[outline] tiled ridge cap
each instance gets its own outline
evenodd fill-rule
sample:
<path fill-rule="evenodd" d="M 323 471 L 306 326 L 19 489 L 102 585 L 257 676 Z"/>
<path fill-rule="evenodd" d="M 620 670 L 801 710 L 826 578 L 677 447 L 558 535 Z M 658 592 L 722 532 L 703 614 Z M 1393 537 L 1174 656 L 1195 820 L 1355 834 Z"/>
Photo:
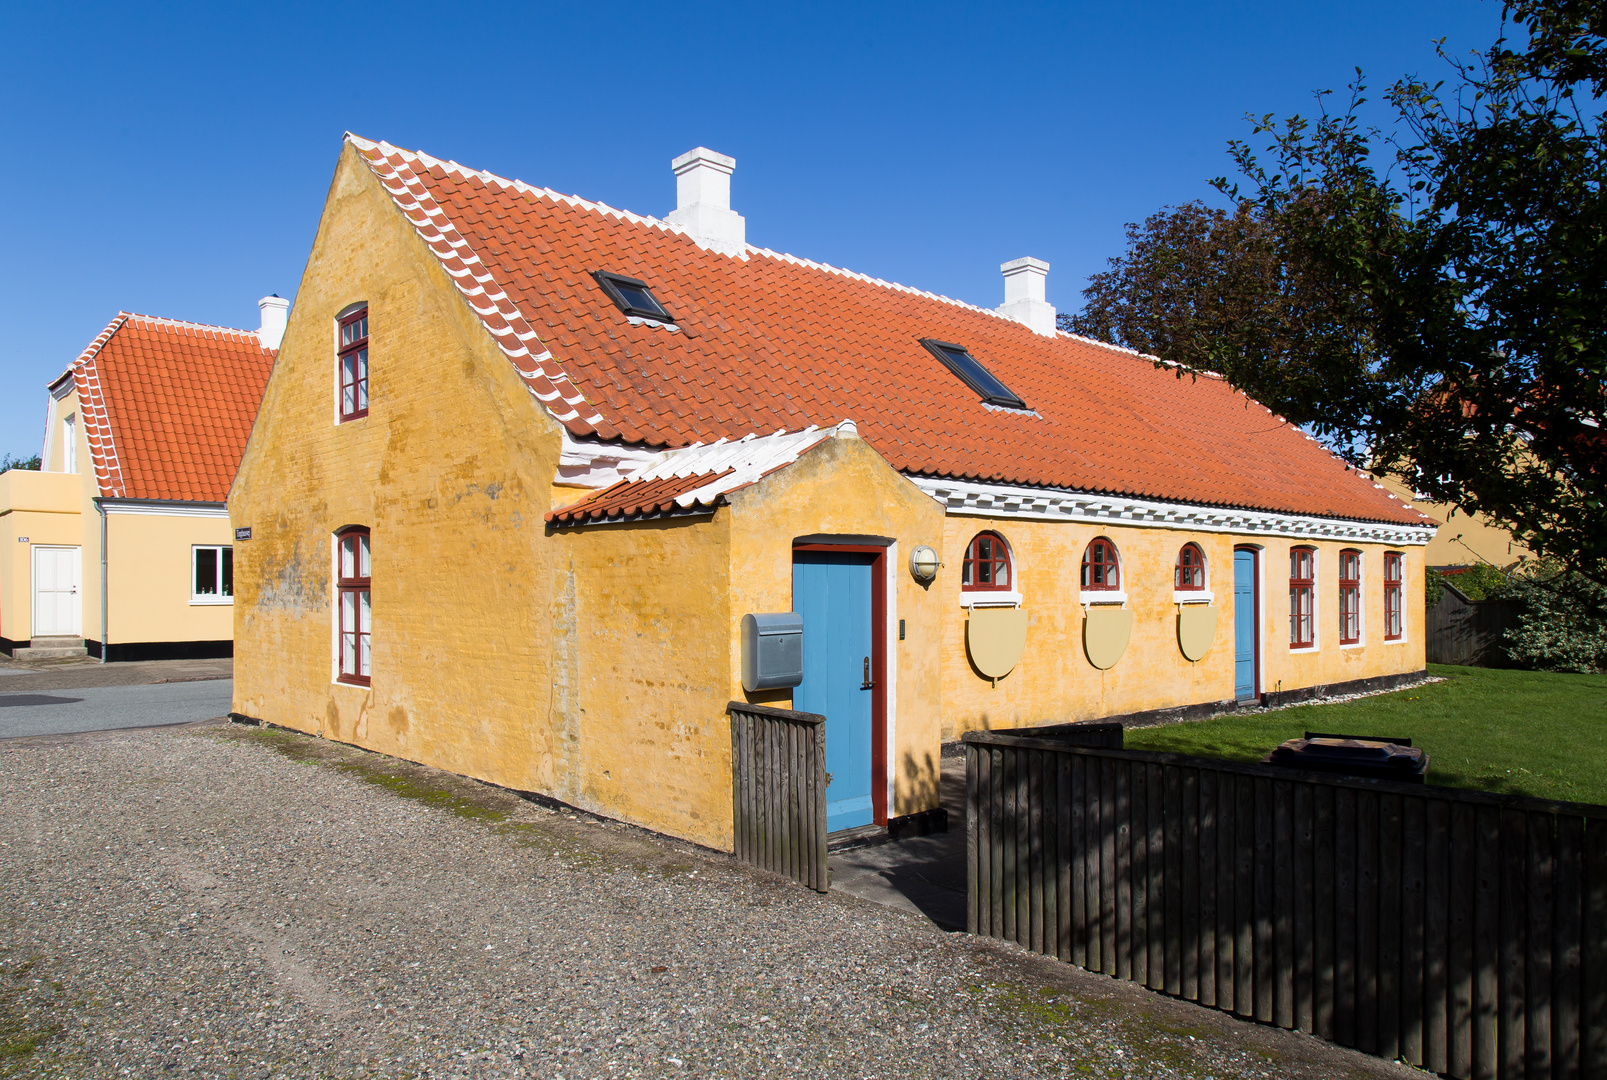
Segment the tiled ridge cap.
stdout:
<path fill-rule="evenodd" d="M 463 178 L 471 178 L 517 192 L 558 202 L 632 223 L 680 235 L 689 235 L 684 227 L 652 216 L 639 214 L 575 195 L 569 195 L 483 170 L 472 169 L 450 159 L 440 159 L 424 152 L 404 149 L 382 141 L 375 142 L 348 132 L 345 138 L 361 149 L 375 149 L 388 156 L 393 153 L 427 168 L 434 167 Z M 747 254 L 769 258 L 891 290 L 924 298 L 1010 322 L 1016 321 L 997 311 L 950 297 L 804 257 L 749 244 L 744 246 Z M 1057 330 L 1055 335 L 1162 364 L 1173 364 L 1156 356 L 1096 339 Z M 1197 374 L 1220 378 L 1216 373 L 1201 372 Z"/>
<path fill-rule="evenodd" d="M 145 315 L 129 312 L 118 313 L 129 320 L 164 328 L 196 331 L 212 334 L 222 334 L 245 343 L 254 343 L 266 353 L 273 353 L 274 350 L 262 348 L 257 331 Z"/>
<path fill-rule="evenodd" d="M 73 363 L 71 368 L 79 403 L 79 411 L 95 474 L 97 490 L 102 497 L 124 497 L 126 490 L 109 418 L 105 395 L 95 361 L 112 337 L 135 315 L 121 310 Z"/>
<path fill-rule="evenodd" d="M 381 142 L 375 142 L 348 132 L 344 138 L 353 146 L 461 292 L 524 383 L 553 418 L 578 434 L 614 435 L 619 433 L 586 399 L 516 305 L 412 169 L 415 164 L 448 164 Z M 479 175 L 453 163 L 450 167 L 462 175 Z"/>

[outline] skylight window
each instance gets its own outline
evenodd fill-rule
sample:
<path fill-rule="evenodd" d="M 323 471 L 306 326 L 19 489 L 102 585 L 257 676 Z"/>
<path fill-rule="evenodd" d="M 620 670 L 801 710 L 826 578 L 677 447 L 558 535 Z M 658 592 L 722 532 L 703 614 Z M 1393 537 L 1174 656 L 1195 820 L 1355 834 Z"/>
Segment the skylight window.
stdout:
<path fill-rule="evenodd" d="M 674 323 L 673 319 L 652 294 L 650 287 L 643 281 L 613 273 L 598 271 L 593 274 L 599 284 L 620 309 L 628 316 L 650 319 L 662 323 Z"/>
<path fill-rule="evenodd" d="M 962 346 L 930 339 L 922 339 L 922 344 L 932 352 L 944 365 L 981 396 L 982 401 L 988 404 L 1009 408 L 1026 409 L 1026 404 L 990 372 Z"/>

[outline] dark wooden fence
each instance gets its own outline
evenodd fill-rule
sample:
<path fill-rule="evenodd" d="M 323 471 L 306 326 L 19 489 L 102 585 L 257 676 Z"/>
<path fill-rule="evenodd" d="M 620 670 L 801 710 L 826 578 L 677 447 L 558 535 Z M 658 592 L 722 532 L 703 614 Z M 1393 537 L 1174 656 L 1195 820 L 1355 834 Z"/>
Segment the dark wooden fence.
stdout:
<path fill-rule="evenodd" d="M 731 720 L 735 855 L 744 861 L 787 877 L 823 893 L 828 889 L 824 716 L 732 701 L 727 710 Z"/>
<path fill-rule="evenodd" d="M 1503 656 L 1500 648 L 1506 628 L 1515 625 L 1523 607 L 1514 601 L 1472 601 L 1453 586 L 1446 584 L 1436 605 L 1427 610 L 1427 637 L 1425 648 L 1427 662 L 1436 663 L 1481 666 L 1501 663 Z"/>
<path fill-rule="evenodd" d="M 967 734 L 969 929 L 1166 993 L 1460 1078 L 1607 1078 L 1607 809 L 1145 752 L 1068 746 L 1063 741 L 996 734 Z"/>

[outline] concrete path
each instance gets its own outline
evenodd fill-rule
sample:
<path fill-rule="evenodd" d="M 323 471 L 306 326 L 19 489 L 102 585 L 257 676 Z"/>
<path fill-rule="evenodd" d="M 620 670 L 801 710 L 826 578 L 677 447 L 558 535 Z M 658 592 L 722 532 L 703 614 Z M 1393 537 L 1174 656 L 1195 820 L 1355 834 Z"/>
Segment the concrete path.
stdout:
<path fill-rule="evenodd" d="M 830 859 L 831 889 L 924 917 L 943 930 L 965 930 L 967 883 L 965 862 L 966 848 L 965 764 L 963 756 L 947 753 L 942 759 L 940 798 L 949 815 L 949 832 L 853 849 L 834 854 Z"/>
<path fill-rule="evenodd" d="M 212 680 L 51 690 L 12 690 L 17 679 L 0 683 L 0 739 L 156 726 L 191 722 L 227 715 L 232 705 L 232 678 Z"/>

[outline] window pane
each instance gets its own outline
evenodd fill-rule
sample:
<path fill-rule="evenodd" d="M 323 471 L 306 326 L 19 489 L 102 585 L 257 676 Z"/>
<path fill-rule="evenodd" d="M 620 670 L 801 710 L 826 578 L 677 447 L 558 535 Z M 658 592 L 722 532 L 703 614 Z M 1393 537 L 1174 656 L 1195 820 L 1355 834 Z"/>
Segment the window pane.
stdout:
<path fill-rule="evenodd" d="M 217 595 L 218 585 L 218 550 L 214 548 L 194 548 L 194 568 L 195 572 L 194 595 L 201 596 Z"/>
<path fill-rule="evenodd" d="M 986 397 L 996 397 L 1014 400 L 1019 400 L 1016 395 L 988 371 L 966 351 L 958 349 L 940 348 L 945 357 L 969 380 L 978 391 Z"/>
<path fill-rule="evenodd" d="M 364 590 L 357 594 L 359 598 L 358 606 L 359 614 L 358 630 L 365 635 L 371 632 L 371 611 L 370 590 Z"/>
<path fill-rule="evenodd" d="M 338 576 L 342 579 L 350 579 L 356 576 L 355 571 L 355 556 L 354 551 L 355 537 L 348 536 L 341 539 L 339 546 L 339 565 Z"/>
<path fill-rule="evenodd" d="M 233 584 L 232 577 L 233 567 L 232 546 L 226 546 L 221 549 L 222 557 L 222 572 L 221 576 L 222 584 L 222 595 L 232 597 L 233 593 Z"/>
<path fill-rule="evenodd" d="M 358 380 L 356 388 L 357 396 L 357 410 L 362 411 L 368 409 L 368 356 L 366 348 L 357 352 Z"/>
<path fill-rule="evenodd" d="M 369 322 L 366 312 L 357 324 L 358 327 L 357 338 L 367 339 L 369 332 Z"/>
<path fill-rule="evenodd" d="M 342 643 L 341 662 L 340 669 L 342 674 L 358 674 L 356 666 L 357 658 L 355 633 L 343 633 L 341 637 Z"/>
<path fill-rule="evenodd" d="M 371 577 L 370 537 L 366 533 L 356 537 L 359 551 L 359 569 L 358 576 L 365 579 Z"/>
<path fill-rule="evenodd" d="M 365 677 L 369 676 L 371 671 L 371 637 L 367 634 L 361 634 L 359 642 L 359 656 L 358 660 L 359 666 L 356 673 Z"/>
<path fill-rule="evenodd" d="M 995 584 L 1002 588 L 1010 588 L 1010 570 L 1008 562 L 1004 558 L 1002 547 L 999 551 L 999 559 L 995 565 Z"/>

